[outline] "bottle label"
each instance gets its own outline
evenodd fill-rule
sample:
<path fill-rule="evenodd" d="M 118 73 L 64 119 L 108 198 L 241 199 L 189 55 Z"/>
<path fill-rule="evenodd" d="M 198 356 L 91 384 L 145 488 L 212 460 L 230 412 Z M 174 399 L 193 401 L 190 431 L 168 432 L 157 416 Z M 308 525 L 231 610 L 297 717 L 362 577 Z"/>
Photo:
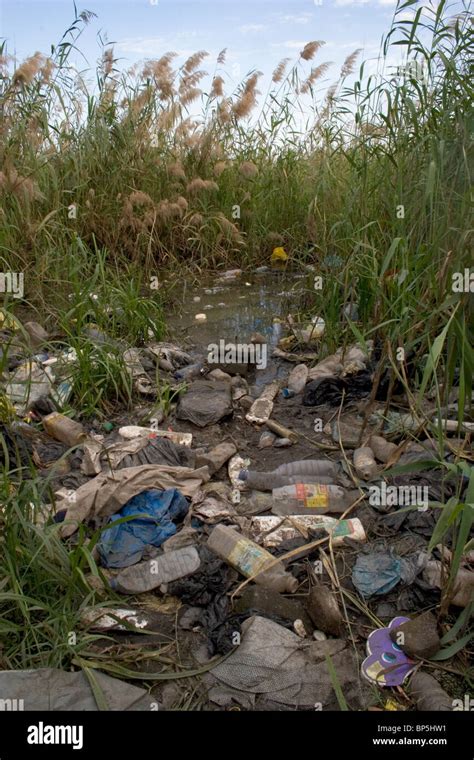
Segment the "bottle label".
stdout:
<path fill-rule="evenodd" d="M 241 539 L 236 544 L 228 558 L 229 563 L 239 570 L 245 575 L 249 577 L 263 569 L 270 559 L 269 554 L 263 549 L 250 543 L 245 539 Z"/>
<path fill-rule="evenodd" d="M 296 484 L 295 489 L 297 499 L 302 501 L 305 508 L 327 508 L 329 501 L 329 492 L 327 484 Z"/>
<path fill-rule="evenodd" d="M 355 531 L 353 524 L 350 520 L 341 520 L 332 531 L 333 538 L 348 536 L 352 535 Z"/>

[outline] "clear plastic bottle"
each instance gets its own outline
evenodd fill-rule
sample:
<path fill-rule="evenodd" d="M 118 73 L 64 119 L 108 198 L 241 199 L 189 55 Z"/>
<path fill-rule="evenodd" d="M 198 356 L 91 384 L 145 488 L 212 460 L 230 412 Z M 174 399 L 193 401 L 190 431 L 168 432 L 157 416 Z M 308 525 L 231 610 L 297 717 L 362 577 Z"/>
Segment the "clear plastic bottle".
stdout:
<path fill-rule="evenodd" d="M 249 488 L 261 491 L 270 491 L 274 489 L 299 483 L 303 480 L 308 483 L 334 484 L 334 477 L 330 476 L 316 475 L 292 475 L 280 474 L 273 472 L 259 472 L 247 470 L 242 470 L 239 475 L 239 479 Z"/>
<path fill-rule="evenodd" d="M 365 480 L 369 480 L 377 473 L 378 469 L 377 465 L 375 461 L 374 454 L 371 448 L 367 446 L 361 447 L 354 450 L 353 457 L 353 461 L 354 467 L 358 476 L 359 477 Z"/>
<path fill-rule="evenodd" d="M 267 491 L 288 485 L 296 484 L 300 482 L 330 484 L 334 483 L 334 479 L 338 474 L 339 469 L 337 463 L 327 460 L 302 460 L 281 465 L 271 472 L 258 472 L 250 470 L 242 470 L 239 475 L 239 479 L 245 482 L 248 488 L 253 488 L 257 490 Z"/>
<path fill-rule="evenodd" d="M 208 547 L 229 564 L 249 579 L 255 575 L 254 582 L 278 592 L 294 592 L 298 585 L 297 579 L 286 571 L 281 561 L 275 562 L 275 558 L 259 545 L 246 538 L 230 527 L 221 525 L 217 525 L 213 530 L 208 539 Z M 268 570 L 264 568 L 272 563 Z"/>
<path fill-rule="evenodd" d="M 278 515 L 288 515 L 295 514 L 299 515 L 335 513 L 341 514 L 356 500 L 359 494 L 357 490 L 348 490 L 339 486 L 328 484 L 318 483 L 298 482 L 300 483 L 272 489 L 272 513 Z"/>
<path fill-rule="evenodd" d="M 69 446 L 73 446 L 82 442 L 87 438 L 87 434 L 81 424 L 72 420 L 66 416 L 56 412 L 54 412 L 42 418 L 43 426 L 46 432 L 53 438 L 64 443 Z"/>
<path fill-rule="evenodd" d="M 175 580 L 182 578 L 195 572 L 199 569 L 201 562 L 197 549 L 193 546 L 188 546 L 163 554 L 153 559 L 141 562 L 126 568 L 110 581 L 111 588 L 122 593 L 134 594 L 143 593 Z"/>

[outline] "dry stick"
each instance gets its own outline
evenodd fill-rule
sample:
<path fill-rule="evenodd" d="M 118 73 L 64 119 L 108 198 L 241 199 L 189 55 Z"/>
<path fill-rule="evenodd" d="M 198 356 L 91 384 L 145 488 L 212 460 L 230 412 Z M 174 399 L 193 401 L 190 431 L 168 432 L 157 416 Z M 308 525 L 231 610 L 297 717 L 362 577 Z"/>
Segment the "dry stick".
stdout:
<path fill-rule="evenodd" d="M 359 487 L 354 477 L 354 475 L 343 446 L 341 437 L 340 420 L 344 399 L 345 395 L 345 391 L 343 391 L 337 417 L 337 428 L 339 433 L 338 437 L 339 445 L 341 451 L 351 478 L 355 486 L 355 487 Z"/>
<path fill-rule="evenodd" d="M 335 451 L 339 451 L 339 447 L 335 445 L 327 444 L 320 443 L 313 440 L 307 436 L 301 433 L 299 435 L 306 440 L 311 444 L 316 447 L 323 450 Z"/>
<path fill-rule="evenodd" d="M 298 439 L 298 434 L 282 425 L 274 420 L 269 419 L 264 423 L 268 429 L 283 438 L 287 438 L 293 442 L 296 442 Z"/>
<path fill-rule="evenodd" d="M 343 609 L 346 624 L 349 630 L 349 634 L 351 639 L 356 657 L 359 661 L 356 644 L 348 614 L 342 589 L 338 574 L 334 556 L 333 548 L 332 535 L 329 544 L 329 549 L 332 566 L 332 570 L 335 580 L 334 584 L 339 595 Z M 323 550 L 320 550 L 320 555 L 324 554 Z"/>
<path fill-rule="evenodd" d="M 365 429 L 367 427 L 369 415 L 372 409 L 380 382 L 383 370 L 385 354 L 385 352 L 383 352 L 377 367 L 376 373 L 369 398 L 364 410 L 364 417 L 358 441 L 359 447 L 361 444 Z"/>

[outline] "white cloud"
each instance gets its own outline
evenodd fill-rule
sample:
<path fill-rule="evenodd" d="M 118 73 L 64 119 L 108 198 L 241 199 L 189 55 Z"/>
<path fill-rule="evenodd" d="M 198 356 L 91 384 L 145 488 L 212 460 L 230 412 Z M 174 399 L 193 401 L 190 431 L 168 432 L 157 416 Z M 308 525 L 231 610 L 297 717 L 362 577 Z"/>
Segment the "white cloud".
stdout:
<path fill-rule="evenodd" d="M 281 43 L 272 43 L 272 47 L 282 47 L 291 49 L 295 49 L 302 50 L 308 42 L 308 40 L 301 41 L 293 40 L 288 40 Z"/>
<path fill-rule="evenodd" d="M 280 22 L 284 23 L 307 24 L 312 18 L 314 14 L 308 13 L 303 13 L 301 14 L 291 14 L 280 16 Z"/>
<path fill-rule="evenodd" d="M 244 34 L 255 33 L 262 31 L 266 29 L 266 26 L 262 24 L 248 24 L 239 27 L 239 31 Z"/>
<path fill-rule="evenodd" d="M 176 45 L 175 41 L 158 37 L 138 37 L 134 38 L 128 38 L 123 40 L 115 45 L 115 49 L 124 53 L 131 53 L 143 56 L 148 56 L 159 57 L 169 51 L 174 51 L 178 57 L 188 57 L 196 52 L 195 48 L 183 49 Z"/>

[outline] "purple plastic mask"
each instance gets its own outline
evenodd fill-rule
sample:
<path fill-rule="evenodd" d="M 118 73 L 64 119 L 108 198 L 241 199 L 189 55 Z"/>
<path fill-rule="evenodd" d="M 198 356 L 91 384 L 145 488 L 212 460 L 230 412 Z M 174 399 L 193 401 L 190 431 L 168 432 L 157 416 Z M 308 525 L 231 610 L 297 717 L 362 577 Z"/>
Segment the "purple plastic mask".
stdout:
<path fill-rule="evenodd" d="M 398 645 L 391 640 L 389 631 L 410 619 L 402 616 L 393 619 L 387 627 L 373 631 L 368 637 L 366 646 L 368 655 L 361 665 L 362 675 L 369 681 L 377 685 L 390 687 L 401 685 L 416 667 L 416 662 L 407 656 Z"/>

